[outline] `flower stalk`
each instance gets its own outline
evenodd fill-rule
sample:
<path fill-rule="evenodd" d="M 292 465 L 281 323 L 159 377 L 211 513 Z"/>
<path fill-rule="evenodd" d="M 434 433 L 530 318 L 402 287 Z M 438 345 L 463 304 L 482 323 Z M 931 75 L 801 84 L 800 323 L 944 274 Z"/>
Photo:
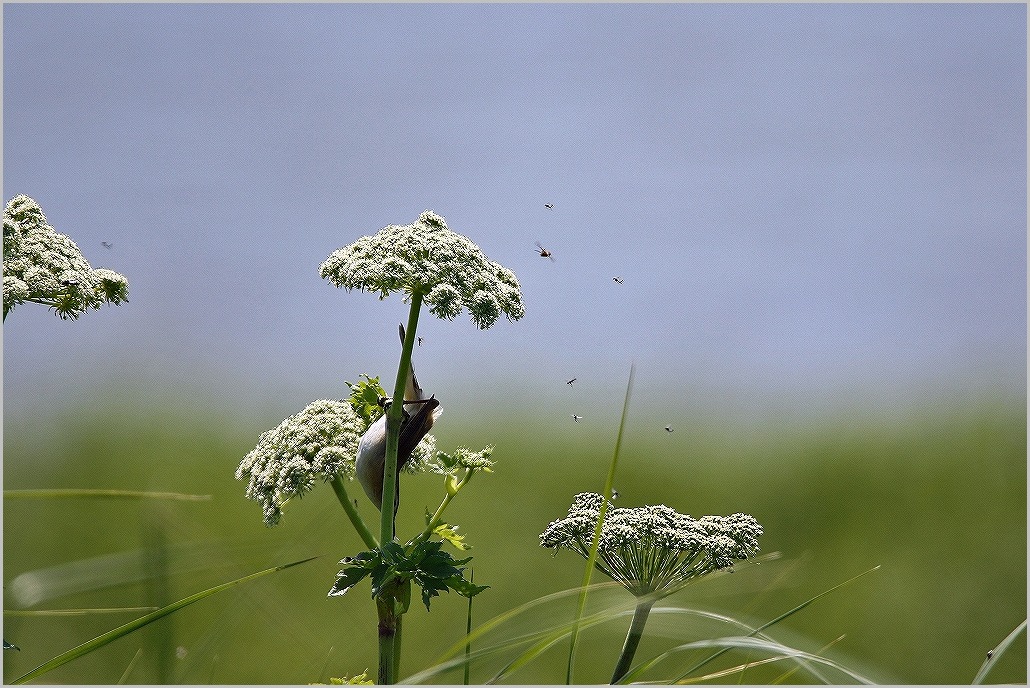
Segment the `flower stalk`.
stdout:
<path fill-rule="evenodd" d="M 383 481 L 383 493 L 380 528 L 381 535 L 380 542 L 391 542 L 394 537 L 394 510 L 387 505 L 393 505 L 396 492 L 397 466 L 400 432 L 403 417 L 404 395 L 411 364 L 411 359 L 422 300 L 422 292 L 414 289 L 411 294 L 411 301 L 407 325 L 391 405 L 387 412 L 387 442 Z"/>
<path fill-rule="evenodd" d="M 648 616 L 656 600 L 650 597 L 638 598 L 630 627 L 621 652 L 612 676 L 610 683 L 614 685 L 628 672 L 637 648 L 641 639 Z"/>
<path fill-rule="evenodd" d="M 393 396 L 393 401 L 387 412 L 387 442 L 383 481 L 383 496 L 380 526 L 380 543 L 392 542 L 394 538 L 395 518 L 394 505 L 397 482 L 397 468 L 400 432 L 403 417 L 404 395 L 411 364 L 411 359 L 422 300 L 422 291 L 414 290 L 411 294 L 409 314 Z M 398 611 L 398 600 L 388 597 L 377 599 L 380 658 L 379 673 L 379 684 L 388 685 L 395 683 L 399 665 L 402 610 Z M 385 591 L 386 596 L 390 596 L 390 591 Z"/>
<path fill-rule="evenodd" d="M 352 524 L 366 546 L 372 549 L 376 549 L 380 544 L 364 522 L 357 510 L 354 504 L 349 497 L 343 480 L 340 475 L 335 475 L 330 482 L 330 483 L 339 501 Z"/>

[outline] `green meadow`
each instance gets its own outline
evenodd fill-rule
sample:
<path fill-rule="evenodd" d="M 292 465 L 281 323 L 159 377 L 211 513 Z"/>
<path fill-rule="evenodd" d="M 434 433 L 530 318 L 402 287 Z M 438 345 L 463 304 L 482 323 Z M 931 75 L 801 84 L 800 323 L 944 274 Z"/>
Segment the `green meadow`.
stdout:
<path fill-rule="evenodd" d="M 243 416 L 193 407 L 186 401 L 138 408 L 107 401 L 25 417 L 4 417 L 4 637 L 21 649 L 4 653 L 4 680 L 8 683 L 49 659 L 142 614 L 213 586 L 269 567 L 318 556 L 310 562 L 222 591 L 50 672 L 47 683 L 313 683 L 377 670 L 376 616 L 367 581 L 341 598 L 326 598 L 343 558 L 364 549 L 327 485 L 289 503 L 280 526 L 268 529 L 232 472 L 260 435 L 297 409 Z M 763 524 L 762 558 L 687 586 L 664 603 L 683 609 L 716 612 L 757 626 L 864 572 L 767 631 L 783 644 L 826 657 L 873 681 L 889 683 L 970 683 L 991 650 L 1026 618 L 1027 467 L 1026 408 L 1022 401 L 917 406 L 888 415 L 851 414 L 805 422 L 759 424 L 700 422 L 667 431 L 649 420 L 646 400 L 630 409 L 615 481 L 619 506 L 665 503 L 688 515 L 751 513 Z M 576 492 L 602 490 L 618 422 L 565 431 L 554 419 L 507 399 L 505 423 L 448 415 L 436 431 L 439 449 L 495 443 L 496 467 L 461 492 L 446 514 L 472 546 L 474 581 L 491 587 L 473 599 L 474 627 L 545 595 L 578 587 L 585 562 L 567 551 L 554 556 L 539 546 L 539 535 L 551 520 L 564 516 Z M 451 593 L 435 598 L 428 614 L 417 598 L 404 620 L 401 680 L 441 660 L 464 635 L 468 600 Z M 687 612 L 654 615 L 636 656 L 638 662 L 685 643 L 739 633 L 723 624 Z M 575 682 L 606 684 L 629 622 L 625 615 L 585 630 L 579 638 Z M 701 674 L 754 662 L 742 671 L 708 679 L 711 683 L 813 683 L 813 676 L 788 661 L 766 663 L 737 650 L 709 664 Z M 514 639 L 572 617 L 575 599 L 566 597 L 532 607 L 500 624 L 476 643 L 510 645 Z M 404 476 L 398 533 L 414 534 L 444 493 L 441 476 Z M 564 682 L 568 642 L 560 642 L 505 679 L 522 684 Z M 986 681 L 1026 683 L 1026 634 L 1022 634 L 996 665 Z M 61 488 L 130 490 L 211 496 L 200 500 L 10 493 Z M 678 652 L 642 678 L 674 678 L 705 653 Z M 480 684 L 517 655 L 513 648 L 471 668 L 471 682 Z M 590 611 L 630 602 L 623 590 L 601 590 L 590 597 Z M 376 513 L 354 482 L 350 490 L 367 522 L 378 522 Z M 432 679 L 441 683 L 462 683 L 461 670 Z"/>

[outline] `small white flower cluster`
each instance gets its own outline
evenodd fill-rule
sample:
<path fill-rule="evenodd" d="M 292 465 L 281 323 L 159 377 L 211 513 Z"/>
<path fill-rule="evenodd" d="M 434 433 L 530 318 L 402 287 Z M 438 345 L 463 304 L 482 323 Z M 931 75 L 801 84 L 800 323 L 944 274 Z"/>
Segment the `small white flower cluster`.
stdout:
<path fill-rule="evenodd" d="M 301 496 L 312 488 L 318 478 L 329 481 L 338 476 L 350 478 L 354 475 L 357 446 L 361 436 L 371 423 L 357 414 L 348 401 L 319 400 L 311 403 L 299 413 L 284 420 L 278 427 L 262 434 L 255 449 L 245 456 L 234 475 L 238 479 L 250 479 L 245 495 L 261 504 L 266 525 L 275 527 L 281 518 L 283 504 L 293 496 Z M 434 462 L 435 438 L 427 436 L 417 445 L 404 471 L 412 473 L 438 469 Z"/>
<path fill-rule="evenodd" d="M 494 445 L 489 445 L 482 450 L 474 451 L 467 447 L 459 446 L 451 453 L 438 452 L 437 456 L 446 472 L 451 473 L 459 469 L 490 471 L 495 462 L 489 459 L 494 449 Z"/>
<path fill-rule="evenodd" d="M 371 236 L 362 237 L 352 244 L 333 252 L 320 267 L 320 275 L 339 287 L 378 293 L 381 299 L 392 293 L 420 293 L 431 313 L 442 319 L 451 320 L 467 308 L 474 323 L 483 330 L 491 327 L 502 313 L 511 321 L 519 320 L 525 313 L 519 282 L 513 272 L 488 259 L 470 239 L 447 228 L 444 218 L 427 209 L 412 225 L 390 225 Z"/>
<path fill-rule="evenodd" d="M 39 205 L 29 196 L 17 195 L 7 203 L 4 211 L 3 242 L 4 257 L 3 290 L 4 317 L 20 303 L 31 302 L 49 306 L 63 319 L 74 319 L 91 308 L 98 308 L 105 303 L 119 303 L 127 301 L 128 283 L 124 275 L 105 269 L 93 269 L 72 240 L 49 225 Z"/>
<path fill-rule="evenodd" d="M 732 566 L 735 561 L 746 559 L 759 551 L 758 539 L 764 530 L 752 516 L 740 513 L 725 517 L 707 516 L 696 519 L 663 505 L 632 508 L 608 508 L 603 524 L 596 567 L 637 595 L 645 595 L 668 588 L 689 579 Z M 597 493 L 583 493 L 576 495 L 567 517 L 552 522 L 541 535 L 541 545 L 548 548 L 572 550 L 587 559 L 604 499 Z"/>

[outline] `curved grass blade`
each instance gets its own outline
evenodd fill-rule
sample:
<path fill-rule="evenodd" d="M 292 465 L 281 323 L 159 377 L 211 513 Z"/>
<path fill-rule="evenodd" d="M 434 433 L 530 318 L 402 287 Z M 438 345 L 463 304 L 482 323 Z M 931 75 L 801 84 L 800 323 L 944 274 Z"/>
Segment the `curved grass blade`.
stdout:
<path fill-rule="evenodd" d="M 138 499 L 150 499 L 180 501 L 209 501 L 213 500 L 213 495 L 200 495 L 166 492 L 153 492 L 111 489 L 26 489 L 22 490 L 3 490 L 3 499 L 48 499 L 71 498 Z"/>
<path fill-rule="evenodd" d="M 829 683 L 828 679 L 813 668 L 810 664 L 820 664 L 836 670 L 855 682 L 863 684 L 874 684 L 871 680 L 831 660 L 767 639 L 750 636 L 730 636 L 697 641 L 675 647 L 651 661 L 651 665 L 678 652 L 709 648 L 720 648 L 719 654 L 735 649 L 765 652 L 772 656 L 767 659 L 775 661 L 792 660 L 810 672 L 823 683 Z M 678 679 L 672 683 L 680 683 L 683 679 Z M 758 662 L 749 662 L 753 666 Z"/>
<path fill-rule="evenodd" d="M 1024 620 L 997 646 L 993 650 L 989 652 L 987 658 L 974 678 L 972 682 L 973 685 L 982 684 L 989 672 L 1014 641 L 1019 634 L 1026 631 L 1027 625 L 1027 620 Z"/>
<path fill-rule="evenodd" d="M 13 681 L 12 684 L 21 684 L 45 674 L 52 670 L 114 641 L 176 611 L 214 594 L 251 580 L 314 560 L 319 557 L 310 557 L 299 561 L 266 569 L 216 586 L 189 596 L 105 633 L 55 657 Z"/>

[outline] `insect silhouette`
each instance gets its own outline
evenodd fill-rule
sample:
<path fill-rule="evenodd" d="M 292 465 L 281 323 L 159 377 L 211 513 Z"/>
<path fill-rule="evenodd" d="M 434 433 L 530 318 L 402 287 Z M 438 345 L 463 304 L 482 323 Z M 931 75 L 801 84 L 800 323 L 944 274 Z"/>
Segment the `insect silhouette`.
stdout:
<path fill-rule="evenodd" d="M 548 209 L 553 209 L 554 205 L 553 203 L 547 203 L 543 205 L 545 206 L 544 207 Z"/>
<path fill-rule="evenodd" d="M 74 279 L 65 279 L 60 281 L 60 285 L 68 287 L 77 286 L 79 283 L 79 281 Z"/>
<path fill-rule="evenodd" d="M 584 418 L 583 417 L 575 414 L 572 414 L 572 417 L 574 421 L 578 423 L 580 419 Z"/>
<path fill-rule="evenodd" d="M 419 336 L 417 339 L 418 346 L 421 346 L 423 342 L 423 337 Z"/>
<path fill-rule="evenodd" d="M 113 243 L 106 241 L 102 241 L 101 243 L 104 248 L 108 249 L 112 249 L 113 247 Z"/>
<path fill-rule="evenodd" d="M 673 432 L 673 427 L 672 429 L 670 425 L 666 425 L 668 426 L 665 426 L 665 430 L 670 433 Z"/>
<path fill-rule="evenodd" d="M 623 284 L 624 282 L 623 278 L 617 276 L 612 278 L 614 282 L 615 282 L 619 284 Z"/>
<path fill-rule="evenodd" d="M 549 258 L 552 262 L 555 260 L 552 254 L 552 252 L 544 248 L 540 243 L 541 242 L 536 242 L 537 249 L 536 250 L 538 254 L 542 257 Z"/>
<path fill-rule="evenodd" d="M 578 378 L 573 378 L 567 381 L 566 380 L 566 384 L 571 387 L 573 384 L 577 379 Z"/>

